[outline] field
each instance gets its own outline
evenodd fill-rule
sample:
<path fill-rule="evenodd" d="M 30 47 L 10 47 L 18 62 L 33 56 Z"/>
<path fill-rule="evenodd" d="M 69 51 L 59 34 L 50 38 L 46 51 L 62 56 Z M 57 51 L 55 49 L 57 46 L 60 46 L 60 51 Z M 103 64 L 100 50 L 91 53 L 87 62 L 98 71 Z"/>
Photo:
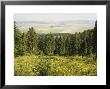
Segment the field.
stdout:
<path fill-rule="evenodd" d="M 27 55 L 29 56 L 20 56 L 15 58 L 14 65 L 14 75 L 17 76 L 96 76 L 97 74 L 97 67 L 96 58 L 95 60 L 93 55 L 93 57 L 88 57 L 84 56 L 86 57 L 78 56 L 66 56 L 68 57 L 62 56 L 50 56 L 30 55 L 31 56 Z"/>

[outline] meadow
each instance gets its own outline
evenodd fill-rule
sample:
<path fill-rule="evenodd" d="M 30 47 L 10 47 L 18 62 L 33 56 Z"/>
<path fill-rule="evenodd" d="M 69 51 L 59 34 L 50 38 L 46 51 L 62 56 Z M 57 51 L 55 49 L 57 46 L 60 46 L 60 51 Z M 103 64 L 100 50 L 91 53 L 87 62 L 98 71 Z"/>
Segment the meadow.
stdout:
<path fill-rule="evenodd" d="M 76 56 L 78 55 L 74 56 L 50 56 L 34 55 L 27 55 L 16 57 L 15 56 L 14 67 L 14 75 L 17 76 L 96 76 L 97 74 L 97 63 L 95 58 L 94 60 L 94 55 L 89 57 L 85 56 L 81 57 L 83 56 Z"/>

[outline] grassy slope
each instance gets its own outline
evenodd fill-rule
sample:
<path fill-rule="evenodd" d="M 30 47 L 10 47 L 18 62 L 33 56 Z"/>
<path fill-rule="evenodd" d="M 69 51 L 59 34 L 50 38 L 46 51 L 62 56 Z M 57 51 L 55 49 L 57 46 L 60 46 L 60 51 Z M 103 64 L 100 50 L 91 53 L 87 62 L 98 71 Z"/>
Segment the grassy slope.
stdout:
<path fill-rule="evenodd" d="M 15 58 L 14 66 L 15 70 L 15 76 L 95 76 L 97 75 L 96 62 L 93 58 L 86 57 L 82 58 L 81 56 L 72 56 L 68 57 L 58 56 L 38 56 L 32 55 L 30 56 L 23 56 Z"/>

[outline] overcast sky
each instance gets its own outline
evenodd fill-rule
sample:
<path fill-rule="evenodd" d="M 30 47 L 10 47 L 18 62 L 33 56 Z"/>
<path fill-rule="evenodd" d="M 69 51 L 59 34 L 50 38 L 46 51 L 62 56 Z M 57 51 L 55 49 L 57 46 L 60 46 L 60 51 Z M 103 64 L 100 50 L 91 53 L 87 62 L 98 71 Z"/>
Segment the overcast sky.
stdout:
<path fill-rule="evenodd" d="M 58 22 L 62 21 L 60 22 L 66 21 L 81 20 L 96 20 L 97 18 L 95 13 L 67 13 L 69 14 L 65 13 L 28 13 L 24 14 L 20 13 L 22 14 L 14 14 L 14 21 L 34 21 L 49 22 Z"/>

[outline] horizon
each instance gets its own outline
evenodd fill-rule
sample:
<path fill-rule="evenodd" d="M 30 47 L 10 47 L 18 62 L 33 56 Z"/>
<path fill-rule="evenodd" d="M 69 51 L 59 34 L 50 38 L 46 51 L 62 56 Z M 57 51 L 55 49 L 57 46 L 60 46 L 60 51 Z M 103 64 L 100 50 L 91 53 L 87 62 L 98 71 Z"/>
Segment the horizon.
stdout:
<path fill-rule="evenodd" d="M 41 33 L 39 34 L 46 33 L 51 33 L 49 32 L 54 33 L 73 33 L 74 34 L 76 32 L 83 32 L 85 30 L 93 29 L 95 25 L 95 21 L 91 20 L 93 21 L 83 20 L 79 20 L 75 21 L 69 21 L 56 23 L 40 22 L 36 21 L 32 22 L 28 21 L 24 22 L 25 21 L 16 22 L 17 27 L 23 32 L 27 32 L 31 26 L 32 27 L 35 29 L 36 33 Z"/>
<path fill-rule="evenodd" d="M 28 13 L 26 14 L 14 14 L 14 20 L 19 28 L 21 28 L 19 29 L 23 32 L 29 31 L 27 30 L 31 27 L 35 27 L 34 28 L 37 33 L 51 33 L 49 32 L 54 33 L 72 33 L 74 34 L 76 32 L 84 32 L 82 31 L 94 28 L 95 24 L 95 22 L 97 19 L 97 15 L 94 13 L 36 13 L 38 14 L 34 13 L 28 14 Z"/>

